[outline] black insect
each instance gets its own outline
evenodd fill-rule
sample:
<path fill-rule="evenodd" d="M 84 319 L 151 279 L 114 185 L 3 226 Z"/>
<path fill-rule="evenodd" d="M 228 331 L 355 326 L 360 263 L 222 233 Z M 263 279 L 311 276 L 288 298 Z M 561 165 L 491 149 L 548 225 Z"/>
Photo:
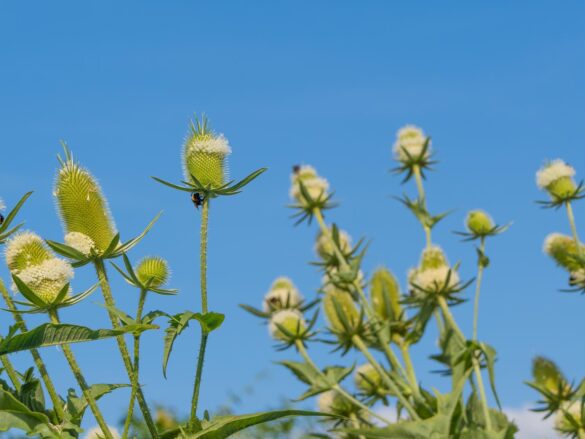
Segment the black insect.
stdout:
<path fill-rule="evenodd" d="M 300 172 L 301 166 L 299 165 L 294 165 L 292 169 L 294 174 L 298 174 Z"/>
<path fill-rule="evenodd" d="M 197 192 L 195 192 L 191 194 L 191 199 L 193 203 L 197 209 L 203 204 L 204 198 L 202 195 Z"/>
<path fill-rule="evenodd" d="M 1 213 L 0 215 L 0 226 L 3 224 L 5 219 L 3 215 Z"/>

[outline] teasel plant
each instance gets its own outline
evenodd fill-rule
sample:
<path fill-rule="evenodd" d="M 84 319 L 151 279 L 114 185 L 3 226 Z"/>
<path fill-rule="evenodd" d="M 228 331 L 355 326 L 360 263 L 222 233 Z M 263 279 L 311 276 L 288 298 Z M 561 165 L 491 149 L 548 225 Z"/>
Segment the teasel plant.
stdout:
<path fill-rule="evenodd" d="M 560 290 L 567 293 L 585 293 L 585 246 L 580 240 L 573 208 L 574 204 L 585 197 L 585 190 L 582 182 L 577 184 L 575 180 L 576 169 L 559 158 L 545 163 L 536 173 L 536 185 L 548 195 L 548 200 L 537 201 L 542 207 L 556 210 L 565 208 L 570 234 L 556 232 L 550 233 L 544 240 L 543 250 L 556 264 L 560 268 L 568 273 L 568 287 Z M 539 393 L 539 405 L 535 410 L 544 413 L 545 418 L 553 416 L 555 429 L 564 437 L 584 439 L 585 435 L 585 378 L 577 384 L 568 380 L 555 362 L 543 356 L 538 356 L 533 360 L 532 379 L 527 384 Z"/>
<path fill-rule="evenodd" d="M 226 160 L 230 148 L 226 138 L 211 132 L 206 118 L 192 123 L 183 148 L 184 180 L 180 186 L 154 178 L 173 188 L 189 193 L 187 202 L 195 204 L 195 212 L 201 213 L 200 285 L 201 311 L 189 310 L 176 314 L 146 309 L 148 294 L 175 296 L 179 291 L 168 287 L 171 269 L 165 259 L 159 256 L 147 256 L 133 263 L 129 253 L 143 240 L 159 218 L 160 213 L 134 238 L 124 241 L 116 226 L 106 198 L 95 176 L 75 159 L 67 145 L 63 144 L 64 155 L 58 157 L 59 163 L 53 193 L 64 232 L 63 240 L 44 239 L 34 232 L 24 231 L 16 219 L 31 193 L 26 193 L 9 212 L 0 199 L 0 243 L 5 249 L 6 264 L 11 276 L 10 287 L 16 295 L 9 292 L 4 281 L 0 278 L 0 290 L 5 306 L 0 306 L 13 317 L 14 323 L 0 340 L 0 360 L 2 364 L 0 383 L 0 432 L 20 430 L 30 437 L 75 439 L 81 436 L 85 413 L 90 410 L 98 425 L 84 433 L 89 438 L 128 439 L 137 422 L 144 426 L 139 436 L 164 439 L 197 437 L 202 439 L 225 438 L 245 429 L 275 420 L 297 416 L 334 416 L 311 411 L 285 409 L 240 415 L 220 414 L 212 417 L 207 409 L 201 414 L 198 408 L 207 340 L 211 332 L 219 328 L 224 319 L 224 314 L 209 311 L 207 287 L 207 235 L 210 200 L 238 193 L 266 169 L 260 169 L 239 182 L 228 181 Z M 159 319 L 168 321 L 163 338 L 162 378 L 166 378 L 168 365 L 175 341 L 189 326 L 190 322 L 197 321 L 201 330 L 201 342 L 196 363 L 189 421 L 171 424 L 160 421 L 153 413 L 144 392 L 139 373 L 141 356 L 140 340 L 144 331 L 159 331 Z M 88 383 L 71 345 L 114 338 L 128 378 L 127 383 Z M 108 328 L 94 329 L 61 321 L 60 311 L 77 305 L 99 290 L 102 295 L 104 309 L 110 324 Z M 41 348 L 59 345 L 81 392 L 70 389 L 63 395 L 58 393 L 49 370 L 41 355 Z M 100 407 L 101 398 L 118 389 L 130 388 L 130 399 L 121 434 L 107 422 Z M 118 308 L 110 281 L 110 269 L 138 293 L 136 313 L 130 313 Z M 97 282 L 82 292 L 75 293 L 72 284 L 76 269 L 88 265 L 93 266 Z M 34 367 L 18 372 L 9 355 L 21 351 L 30 351 Z M 49 321 L 30 329 L 25 320 L 30 314 L 45 314 Z M 141 411 L 139 416 L 134 410 L 136 403 Z"/>
<path fill-rule="evenodd" d="M 508 225 L 499 226 L 482 210 L 470 211 L 465 220 L 466 231 L 458 232 L 464 240 L 478 242 L 477 278 L 464 282 L 459 277 L 459 263 L 451 265 L 442 249 L 432 241 L 432 230 L 448 213 L 430 214 L 423 181 L 436 163 L 430 139 L 418 128 L 410 125 L 399 130 L 393 149 L 398 165 L 394 171 L 404 176 L 403 183 L 415 180 L 417 198 L 405 196 L 398 198 L 420 222 L 425 236 L 425 245 L 418 265 L 407 274 L 408 288 L 404 293 L 395 275 L 386 267 L 377 268 L 368 279 L 362 264 L 368 246 L 363 238 L 354 245 L 350 236 L 336 224 L 325 222 L 325 215 L 338 206 L 329 182 L 310 165 L 293 166 L 290 193 L 296 224 L 316 222 L 318 228 L 315 248 L 318 260 L 312 263 L 323 273 L 315 300 L 305 300 L 291 279 L 284 277 L 274 280 L 259 309 L 244 303 L 243 308 L 265 322 L 278 350 L 295 350 L 302 361 L 288 360 L 280 362 L 308 387 L 297 401 L 317 396 L 317 407 L 322 412 L 337 415 L 338 419 L 324 419 L 326 432 L 315 432 L 315 437 L 379 438 L 513 438 L 517 428 L 501 410 L 495 386 L 496 350 L 478 338 L 479 300 L 482 278 L 490 260 L 486 254 L 486 241 L 508 229 Z M 438 325 L 440 353 L 431 357 L 440 363 L 452 383 L 450 392 L 431 391 L 418 380 L 410 350 L 424 337 L 429 321 L 434 319 Z M 364 362 L 360 367 L 333 365 L 318 367 L 309 352 L 320 345 L 331 346 L 343 356 L 351 351 L 359 352 Z M 476 282 L 473 335 L 468 338 L 457 324 L 451 308 L 465 302 L 464 291 Z M 312 308 L 321 308 L 325 316 L 325 327 L 321 329 L 320 320 Z M 487 383 L 498 406 L 492 408 L 487 397 Z M 396 413 L 388 417 L 389 409 L 379 410 L 385 405 L 393 407 Z M 353 386 L 345 379 L 353 374 Z"/>

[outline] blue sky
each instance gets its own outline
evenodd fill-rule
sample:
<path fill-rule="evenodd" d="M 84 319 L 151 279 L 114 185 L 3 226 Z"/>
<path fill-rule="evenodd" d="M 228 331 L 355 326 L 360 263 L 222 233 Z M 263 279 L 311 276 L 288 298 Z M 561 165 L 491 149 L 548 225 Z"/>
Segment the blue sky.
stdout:
<path fill-rule="evenodd" d="M 191 114 L 206 112 L 216 130 L 225 134 L 232 144 L 231 175 L 236 178 L 264 165 L 270 170 L 238 197 L 216 201 L 210 216 L 210 309 L 228 314 L 224 327 L 211 337 L 202 401 L 211 410 L 226 400 L 228 394 L 254 383 L 255 393 L 246 397 L 240 410 L 259 410 L 302 392 L 301 386 L 271 362 L 293 357 L 293 352 L 275 353 L 263 325 L 239 309 L 238 303 L 258 304 L 273 278 L 286 273 L 311 298 L 321 277 L 310 265 L 315 228 L 293 227 L 287 209 L 290 166 L 297 163 L 312 163 L 331 183 L 342 205 L 327 216 L 356 237 L 365 236 L 373 241 L 365 261 L 367 271 L 385 263 L 404 281 L 407 269 L 416 263 L 424 239 L 413 217 L 390 197 L 413 190 L 387 171 L 392 167 L 391 148 L 396 130 L 408 122 L 422 126 L 432 137 L 439 164 L 426 183 L 431 208 L 435 210 L 457 209 L 434 234 L 454 262 L 461 259 L 463 276 L 474 276 L 475 250 L 455 237 L 467 209 L 483 207 L 501 223 L 515 221 L 510 231 L 487 244 L 492 263 L 487 273 L 482 297 L 480 337 L 499 349 L 498 380 L 502 400 L 507 407 L 528 407 L 537 396 L 522 382 L 529 378 L 531 357 L 542 353 L 554 358 L 572 379 L 580 379 L 585 355 L 579 330 L 584 298 L 560 293 L 567 279 L 541 252 L 542 239 L 551 231 L 569 232 L 563 212 L 543 211 L 533 201 L 542 197 L 535 186 L 534 173 L 545 159 L 562 157 L 585 173 L 585 134 L 580 130 L 585 90 L 582 85 L 585 74 L 585 6 L 578 2 L 472 2 L 254 2 L 7 2 L 0 4 L 0 195 L 10 206 L 28 189 L 36 192 L 21 214 L 28 227 L 53 240 L 62 236 L 51 193 L 60 138 L 66 140 L 79 160 L 98 176 L 124 238 L 137 233 L 158 211 L 165 210 L 161 221 L 131 257 L 157 253 L 167 258 L 173 269 L 172 286 L 182 290 L 177 298 L 150 297 L 148 307 L 177 311 L 198 308 L 198 216 L 188 199 L 151 181 L 151 174 L 175 181 L 181 177 L 180 150 Z M 198 336 L 194 329 L 177 342 L 167 381 L 161 376 L 162 333 L 145 334 L 143 377 L 150 400 L 170 403 L 184 413 L 188 407 Z M 125 378 L 112 341 L 74 347 L 91 382 L 120 382 Z M 64 320 L 100 327 L 107 321 L 97 296 L 62 315 Z M 433 333 L 413 352 L 420 377 L 427 386 L 444 386 L 427 357 L 435 351 Z M 56 348 L 43 352 L 61 389 L 73 383 Z M 133 310 L 138 296 L 112 273 L 117 301 L 123 309 Z M 123 411 L 127 394 L 110 395 L 104 410 L 111 420 Z M 464 328 L 470 331 L 472 306 L 465 304 L 455 311 Z M 75 288 L 82 290 L 94 281 L 90 270 L 79 271 Z M 328 348 L 314 346 L 315 357 L 325 365 Z M 583 225 L 585 207 L 576 205 L 577 220 Z M 265 370 L 270 376 L 255 384 L 256 375 Z M 18 354 L 17 364 L 28 364 L 28 355 Z"/>

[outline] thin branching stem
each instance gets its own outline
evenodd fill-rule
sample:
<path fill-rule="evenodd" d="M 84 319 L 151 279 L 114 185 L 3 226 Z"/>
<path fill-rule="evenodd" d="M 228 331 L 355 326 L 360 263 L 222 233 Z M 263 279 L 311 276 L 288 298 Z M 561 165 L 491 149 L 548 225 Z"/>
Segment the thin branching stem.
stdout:
<path fill-rule="evenodd" d="M 416 183 L 419 197 L 425 209 L 427 209 L 426 197 L 423 183 L 422 178 L 421 170 L 418 164 L 413 166 L 413 171 L 415 178 Z M 426 224 L 421 222 L 421 224 L 424 230 L 426 239 L 426 244 L 427 248 L 430 248 L 432 244 L 431 228 Z"/>
<path fill-rule="evenodd" d="M 62 344 L 61 348 L 73 374 L 79 385 L 83 395 L 99 426 L 103 434 L 105 439 L 113 439 L 111 432 L 102 414 L 82 372 L 72 351 L 68 344 Z M 49 312 L 49 316 L 53 324 L 60 324 L 60 322 L 57 311 L 54 309 Z"/>
<path fill-rule="evenodd" d="M 481 287 L 485 265 L 484 267 L 483 259 L 485 251 L 485 236 L 480 237 L 480 256 L 478 259 L 478 270 L 476 282 L 476 288 L 474 302 L 474 309 L 473 332 L 473 340 L 477 342 L 478 334 L 479 303 Z"/>
<path fill-rule="evenodd" d="M 567 214 L 571 229 L 573 238 L 576 246 L 578 255 L 582 258 L 584 257 L 583 252 L 579 238 L 577 230 L 575 218 L 571 202 L 567 200 L 566 205 Z"/>

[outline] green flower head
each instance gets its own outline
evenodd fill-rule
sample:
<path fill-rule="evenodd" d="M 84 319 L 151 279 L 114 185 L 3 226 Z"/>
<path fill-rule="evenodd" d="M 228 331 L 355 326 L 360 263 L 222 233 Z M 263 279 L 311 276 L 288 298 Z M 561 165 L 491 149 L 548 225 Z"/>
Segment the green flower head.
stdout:
<path fill-rule="evenodd" d="M 382 378 L 375 368 L 370 364 L 370 363 L 366 363 L 355 370 L 354 379 L 357 388 L 362 392 L 367 395 L 374 395 L 378 394 L 383 387 L 383 383 Z"/>
<path fill-rule="evenodd" d="M 434 245 L 424 249 L 421 255 L 420 263 L 418 268 L 422 271 L 429 269 L 441 268 L 448 265 L 448 261 L 446 256 L 443 251 L 439 246 Z"/>
<path fill-rule="evenodd" d="M 545 240 L 543 248 L 544 252 L 552 258 L 559 265 L 571 272 L 576 271 L 582 268 L 579 258 L 579 250 L 578 250 L 574 240 L 569 236 L 558 233 L 551 233 Z M 581 245 L 581 251 L 585 253 L 585 246 Z"/>
<path fill-rule="evenodd" d="M 313 201 L 321 201 L 326 199 L 329 195 L 329 184 L 327 180 L 317 174 L 317 171 L 311 165 L 303 165 L 301 166 L 295 166 L 291 175 L 291 182 L 290 197 L 298 202 L 300 205 L 304 206 L 308 203 L 301 191 L 301 182 Z"/>
<path fill-rule="evenodd" d="M 193 176 L 204 186 L 209 186 L 212 188 L 217 188 L 225 184 L 227 171 L 227 156 L 232 152 L 227 139 L 222 135 L 216 135 L 208 126 L 208 120 L 204 117 L 200 120 L 196 119 L 196 123 L 191 122 L 190 132 L 183 146 L 183 167 L 186 180 L 190 182 Z"/>
<path fill-rule="evenodd" d="M 306 323 L 302 314 L 298 310 L 284 309 L 273 314 L 269 323 L 269 334 L 276 340 L 288 342 L 293 338 L 297 336 L 301 336 L 306 330 Z M 284 328 L 284 331 L 280 328 Z"/>
<path fill-rule="evenodd" d="M 557 159 L 547 163 L 537 172 L 536 176 L 537 184 L 539 188 L 547 191 L 553 199 L 564 199 L 574 194 L 577 188 L 573 178 L 576 172 L 574 168 L 567 164 L 563 160 Z"/>
<path fill-rule="evenodd" d="M 296 309 L 304 299 L 290 278 L 282 276 L 276 279 L 272 284 L 270 289 L 266 294 L 263 301 L 263 310 L 269 314 L 282 309 Z"/>
<path fill-rule="evenodd" d="M 82 253 L 89 254 L 91 250 L 95 250 L 98 254 L 106 250 L 116 235 L 117 231 L 109 209 L 108 204 L 97 181 L 93 175 L 74 161 L 70 152 L 66 150 L 65 161 L 60 159 L 61 167 L 58 171 L 55 181 L 54 194 L 56 200 L 57 208 L 65 230 L 67 242 Z"/>
<path fill-rule="evenodd" d="M 325 293 L 322 299 L 322 304 L 326 319 L 328 321 L 330 329 L 337 333 L 341 334 L 357 329 L 360 324 L 360 314 L 354 302 L 349 293 L 338 289 L 332 285 L 327 285 L 324 290 Z M 349 328 L 345 328 L 344 321 L 349 324 Z"/>
<path fill-rule="evenodd" d="M 494 229 L 495 225 L 492 219 L 485 211 L 481 210 L 473 210 L 468 213 L 465 223 L 467 228 L 469 232 L 477 236 L 484 236 Z"/>
<path fill-rule="evenodd" d="M 401 162 L 408 162 L 412 160 L 423 159 L 427 159 L 430 155 L 430 146 L 425 150 L 424 148 L 427 138 L 421 129 L 413 125 L 406 125 L 397 132 L 396 140 L 393 147 L 394 154 L 396 159 Z"/>
<path fill-rule="evenodd" d="M 66 261 L 56 257 L 52 251 L 48 249 L 41 237 L 31 232 L 20 232 L 15 235 L 7 242 L 5 255 L 6 261 L 11 273 L 19 277 L 30 289 L 36 295 L 47 304 L 53 302 L 65 285 L 69 283 L 74 275 L 71 265 Z M 16 284 L 12 288 L 17 291 Z"/>
<path fill-rule="evenodd" d="M 315 250 L 320 258 L 326 260 L 335 254 L 334 244 L 330 238 L 321 232 L 320 231 L 316 239 Z M 339 241 L 340 249 L 343 253 L 347 253 L 351 251 L 352 245 L 352 240 L 350 235 L 345 231 L 339 229 Z M 330 233 L 332 233 L 332 229 L 333 228 L 329 227 Z"/>
<path fill-rule="evenodd" d="M 143 285 L 147 285 L 150 281 L 149 287 L 158 288 L 164 285 L 168 280 L 170 276 L 170 271 L 166 260 L 157 256 L 149 256 L 144 258 L 139 262 L 134 270 L 138 278 Z"/>

